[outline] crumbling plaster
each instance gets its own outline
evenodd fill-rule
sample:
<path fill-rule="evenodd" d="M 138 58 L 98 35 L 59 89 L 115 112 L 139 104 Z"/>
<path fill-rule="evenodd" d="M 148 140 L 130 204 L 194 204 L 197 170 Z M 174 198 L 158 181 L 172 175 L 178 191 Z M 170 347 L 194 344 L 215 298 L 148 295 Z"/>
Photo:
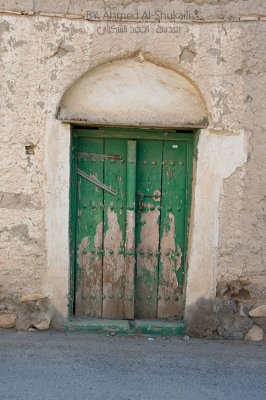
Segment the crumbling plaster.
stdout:
<path fill-rule="evenodd" d="M 54 323 L 58 326 L 66 320 L 69 285 L 69 241 L 68 234 L 70 126 L 60 123 L 55 117 L 60 100 L 66 91 L 77 79 L 98 65 L 114 60 L 132 57 L 141 51 L 146 60 L 181 73 L 193 82 L 203 95 L 209 114 L 210 127 L 200 133 L 196 172 L 193 219 L 191 225 L 187 304 L 191 305 L 201 297 L 210 298 L 216 296 L 216 283 L 239 279 L 240 275 L 249 281 L 253 303 L 263 301 L 265 286 L 265 221 L 263 217 L 265 194 L 262 182 L 265 177 L 263 129 L 266 121 L 261 106 L 265 97 L 265 26 L 262 22 L 195 24 L 189 23 L 181 24 L 180 34 L 159 35 L 154 33 L 101 36 L 97 34 L 97 24 L 78 19 L 50 18 L 46 16 L 11 16 L 3 15 L 0 20 L 1 89 L 3 93 L 1 100 L 1 191 L 1 257 L 0 280 L 8 292 L 19 294 L 43 291 L 49 295 L 55 310 Z M 34 144 L 34 154 L 25 154 L 25 146 Z"/>

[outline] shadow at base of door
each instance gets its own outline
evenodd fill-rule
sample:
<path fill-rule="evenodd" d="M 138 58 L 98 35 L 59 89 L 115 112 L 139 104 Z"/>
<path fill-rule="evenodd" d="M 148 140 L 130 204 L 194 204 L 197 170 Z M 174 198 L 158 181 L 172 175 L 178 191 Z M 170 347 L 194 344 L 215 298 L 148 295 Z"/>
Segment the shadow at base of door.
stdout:
<path fill-rule="evenodd" d="M 138 334 L 183 336 L 185 331 L 185 325 L 183 321 L 148 320 L 114 320 L 94 319 L 74 319 L 68 322 L 65 327 L 65 332 L 80 332 L 112 334 Z"/>

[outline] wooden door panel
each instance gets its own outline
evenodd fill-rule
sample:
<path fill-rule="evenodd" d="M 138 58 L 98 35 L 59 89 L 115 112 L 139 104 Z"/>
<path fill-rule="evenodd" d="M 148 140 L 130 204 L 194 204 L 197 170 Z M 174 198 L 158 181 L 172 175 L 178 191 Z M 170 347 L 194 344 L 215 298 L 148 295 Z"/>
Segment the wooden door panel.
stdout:
<path fill-rule="evenodd" d="M 78 175 L 78 213 L 76 241 L 77 241 L 77 267 L 75 283 L 75 312 L 76 316 L 83 317 L 87 316 L 92 317 L 100 317 L 102 310 L 102 257 L 101 250 L 103 246 L 102 240 L 103 236 L 103 191 L 93 183 L 88 181 L 83 177 Z M 103 160 L 94 158 L 78 157 L 77 167 L 88 175 L 92 175 L 102 182 L 103 179 Z M 103 153 L 103 139 L 80 138 L 78 152 L 87 154 L 90 153 Z"/>
<path fill-rule="evenodd" d="M 160 254 L 158 292 L 158 318 L 178 317 L 180 314 L 179 302 L 181 293 L 181 287 L 183 283 L 184 263 L 185 218 L 186 186 L 187 142 L 165 141 L 164 145 L 163 154 L 162 187 L 161 221 L 160 232 Z"/>
<path fill-rule="evenodd" d="M 127 318 L 125 307 L 126 291 L 126 271 L 125 252 L 126 230 L 127 181 L 126 176 L 127 172 L 126 168 L 127 154 L 127 140 L 105 139 L 105 154 L 112 155 L 118 155 L 122 159 L 106 159 L 104 171 L 104 184 L 116 191 L 115 195 L 104 191 L 104 246 L 103 269 L 103 309 L 102 316 L 105 318 L 122 319 Z"/>
<path fill-rule="evenodd" d="M 135 316 L 138 318 L 155 318 L 157 313 L 157 291 L 158 271 L 159 237 L 160 214 L 161 192 L 162 147 L 162 141 L 138 141 L 137 150 L 137 163 L 136 224 L 136 248 L 137 252 L 136 259 L 137 266 L 136 275 L 136 304 Z"/>

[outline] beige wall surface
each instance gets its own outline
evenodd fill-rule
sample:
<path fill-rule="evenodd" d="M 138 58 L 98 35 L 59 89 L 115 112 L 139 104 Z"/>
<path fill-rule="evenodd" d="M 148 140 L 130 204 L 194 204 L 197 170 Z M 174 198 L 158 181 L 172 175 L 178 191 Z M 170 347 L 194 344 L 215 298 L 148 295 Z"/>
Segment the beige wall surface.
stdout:
<path fill-rule="evenodd" d="M 192 18 L 229 18 L 233 20 L 239 17 L 265 16 L 266 6 L 264 0 L 155 0 L 59 0 L 55 1 L 51 0 L 33 0 L 0 0 L 0 9 L 4 11 L 11 11 L 25 13 L 44 13 L 48 14 L 55 13 L 66 15 L 84 16 L 95 19 L 101 19 L 107 11 L 106 18 L 110 13 L 115 14 L 135 14 L 137 10 L 141 15 L 149 16 L 149 11 L 154 15 L 153 20 L 159 17 L 167 19 L 167 13 L 175 12 L 178 13 L 188 12 Z M 158 11 L 157 15 L 154 11 Z"/>
<path fill-rule="evenodd" d="M 200 134 L 194 178 L 193 214 L 189 243 L 189 265 L 187 281 L 187 315 L 193 315 L 203 301 L 211 301 L 218 297 L 248 308 L 266 304 L 266 268 L 265 223 L 266 175 L 265 162 L 266 146 L 264 136 L 266 120 L 265 104 L 266 94 L 266 4 L 262 1 L 184 1 L 158 2 L 156 10 L 188 12 L 183 19 L 158 21 L 152 16 L 144 21 L 125 17 L 125 21 L 107 21 L 103 13 L 107 11 L 130 13 L 137 9 L 140 14 L 154 10 L 153 1 L 132 2 L 103 2 L 35 1 L 33 10 L 31 1 L 0 1 L 0 85 L 1 89 L 0 106 L 1 141 L 0 208 L 1 255 L 0 264 L 0 314 L 15 314 L 20 322 L 29 311 L 21 301 L 21 296 L 39 293 L 42 299 L 34 302 L 34 321 L 27 317 L 31 326 L 52 318 L 55 325 L 60 326 L 66 322 L 69 287 L 69 244 L 68 233 L 70 125 L 62 123 L 56 118 L 61 100 L 65 93 L 81 77 L 98 66 L 116 60 L 135 59 L 140 54 L 144 61 L 185 77 L 199 92 L 208 114 L 209 125 Z M 97 11 L 102 20 L 89 21 L 87 11 Z M 46 298 L 46 305 L 36 304 Z"/>

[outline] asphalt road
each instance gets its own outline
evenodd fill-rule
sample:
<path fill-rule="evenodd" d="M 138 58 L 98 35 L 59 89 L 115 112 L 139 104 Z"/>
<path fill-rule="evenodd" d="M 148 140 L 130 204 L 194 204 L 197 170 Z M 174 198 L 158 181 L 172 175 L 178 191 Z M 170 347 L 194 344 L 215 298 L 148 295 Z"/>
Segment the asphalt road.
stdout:
<path fill-rule="evenodd" d="M 137 337 L 119 336 L 109 337 L 104 335 L 56 333 L 52 332 L 40 333 L 20 333 L 0 331 L 0 400 L 56 399 L 123 400 L 179 400 L 199 400 L 203 399 L 218 400 L 266 399 L 266 342 L 258 343 L 230 342 L 192 339 L 185 341 L 179 338 L 167 338 L 157 337 L 150 341 L 147 336 Z"/>

